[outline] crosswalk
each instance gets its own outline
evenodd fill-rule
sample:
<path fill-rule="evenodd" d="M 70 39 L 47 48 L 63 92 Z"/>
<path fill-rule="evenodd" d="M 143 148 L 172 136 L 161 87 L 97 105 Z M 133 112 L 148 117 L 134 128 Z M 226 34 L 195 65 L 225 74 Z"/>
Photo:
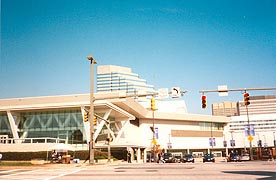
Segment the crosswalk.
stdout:
<path fill-rule="evenodd" d="M 25 179 L 32 180 L 48 180 L 57 179 L 64 176 L 76 173 L 82 170 L 80 169 L 46 169 L 44 168 L 42 169 L 0 169 L 0 180 L 21 180 Z"/>

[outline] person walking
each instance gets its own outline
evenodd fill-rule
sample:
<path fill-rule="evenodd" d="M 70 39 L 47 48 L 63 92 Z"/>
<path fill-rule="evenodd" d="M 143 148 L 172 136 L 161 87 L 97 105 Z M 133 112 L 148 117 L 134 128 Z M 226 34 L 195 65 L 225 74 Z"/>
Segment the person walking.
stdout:
<path fill-rule="evenodd" d="M 131 154 L 129 150 L 127 154 L 127 159 L 128 163 L 131 163 Z"/>

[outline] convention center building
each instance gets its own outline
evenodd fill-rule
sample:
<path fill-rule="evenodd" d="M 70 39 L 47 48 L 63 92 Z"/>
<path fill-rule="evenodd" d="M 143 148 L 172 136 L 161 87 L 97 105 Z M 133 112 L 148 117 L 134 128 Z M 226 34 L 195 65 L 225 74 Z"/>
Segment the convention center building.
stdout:
<path fill-rule="evenodd" d="M 97 66 L 97 92 L 94 93 L 94 108 L 95 116 L 92 121 L 94 128 L 95 149 L 104 149 L 109 146 L 113 149 L 119 149 L 129 151 L 136 157 L 137 161 L 145 161 L 146 154 L 157 148 L 161 149 L 165 151 L 183 155 L 188 153 L 199 156 L 210 151 L 218 156 L 228 154 L 228 149 L 234 148 L 230 144 L 230 140 L 239 133 L 241 137 L 242 135 L 241 124 L 238 129 L 238 122 L 246 123 L 244 116 L 235 117 L 231 124 L 232 117 L 224 114 L 215 114 L 211 115 L 193 114 L 188 113 L 184 100 L 164 100 L 155 95 L 156 103 L 156 110 L 151 110 L 151 101 L 152 95 L 156 93 L 152 85 L 148 85 L 146 81 L 142 79 L 128 68 L 118 66 L 107 65 L 107 66 Z M 90 94 L 74 94 L 72 95 L 28 97 L 4 99 L 0 99 L 0 152 L 15 152 L 22 151 L 26 152 L 37 151 L 45 151 L 54 144 L 63 143 L 70 144 L 77 150 L 88 150 L 90 139 L 90 122 L 86 118 L 86 113 L 90 108 Z M 236 140 L 235 148 L 243 148 L 248 147 L 248 138 L 244 136 Z M 270 115 L 267 119 L 272 119 Z"/>

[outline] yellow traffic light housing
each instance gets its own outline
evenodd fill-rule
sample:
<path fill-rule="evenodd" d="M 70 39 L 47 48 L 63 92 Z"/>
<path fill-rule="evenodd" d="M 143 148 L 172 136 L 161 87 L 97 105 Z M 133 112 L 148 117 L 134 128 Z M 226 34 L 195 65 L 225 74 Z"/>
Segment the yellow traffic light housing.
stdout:
<path fill-rule="evenodd" d="M 94 126 L 97 125 L 97 117 L 95 115 L 93 118 L 93 124 Z"/>
<path fill-rule="evenodd" d="M 87 122 L 88 120 L 89 113 L 86 111 L 84 113 L 84 117 L 83 118 L 84 122 Z"/>
<path fill-rule="evenodd" d="M 154 110 L 152 111 L 156 110 L 155 98 L 153 96 L 151 99 L 151 110 Z"/>

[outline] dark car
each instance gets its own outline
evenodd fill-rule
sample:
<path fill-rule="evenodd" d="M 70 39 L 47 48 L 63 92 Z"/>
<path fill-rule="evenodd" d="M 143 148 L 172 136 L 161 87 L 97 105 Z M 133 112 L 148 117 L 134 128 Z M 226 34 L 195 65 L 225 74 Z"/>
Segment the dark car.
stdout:
<path fill-rule="evenodd" d="M 175 163 L 177 160 L 173 157 L 172 153 L 164 153 L 163 158 L 163 159 L 165 162 L 166 163 Z"/>
<path fill-rule="evenodd" d="M 227 157 L 227 162 L 240 162 L 241 160 L 241 156 L 237 154 L 233 154 L 235 155 L 231 155 Z"/>
<path fill-rule="evenodd" d="M 186 154 L 181 160 L 181 162 L 186 163 L 186 162 L 190 162 L 194 163 L 195 162 L 194 158 L 192 154 Z"/>
<path fill-rule="evenodd" d="M 204 154 L 203 159 L 203 163 L 208 162 L 215 162 L 215 158 L 213 154 Z"/>
<path fill-rule="evenodd" d="M 180 163 L 182 159 L 181 155 L 174 155 L 175 161 L 179 163 Z"/>

